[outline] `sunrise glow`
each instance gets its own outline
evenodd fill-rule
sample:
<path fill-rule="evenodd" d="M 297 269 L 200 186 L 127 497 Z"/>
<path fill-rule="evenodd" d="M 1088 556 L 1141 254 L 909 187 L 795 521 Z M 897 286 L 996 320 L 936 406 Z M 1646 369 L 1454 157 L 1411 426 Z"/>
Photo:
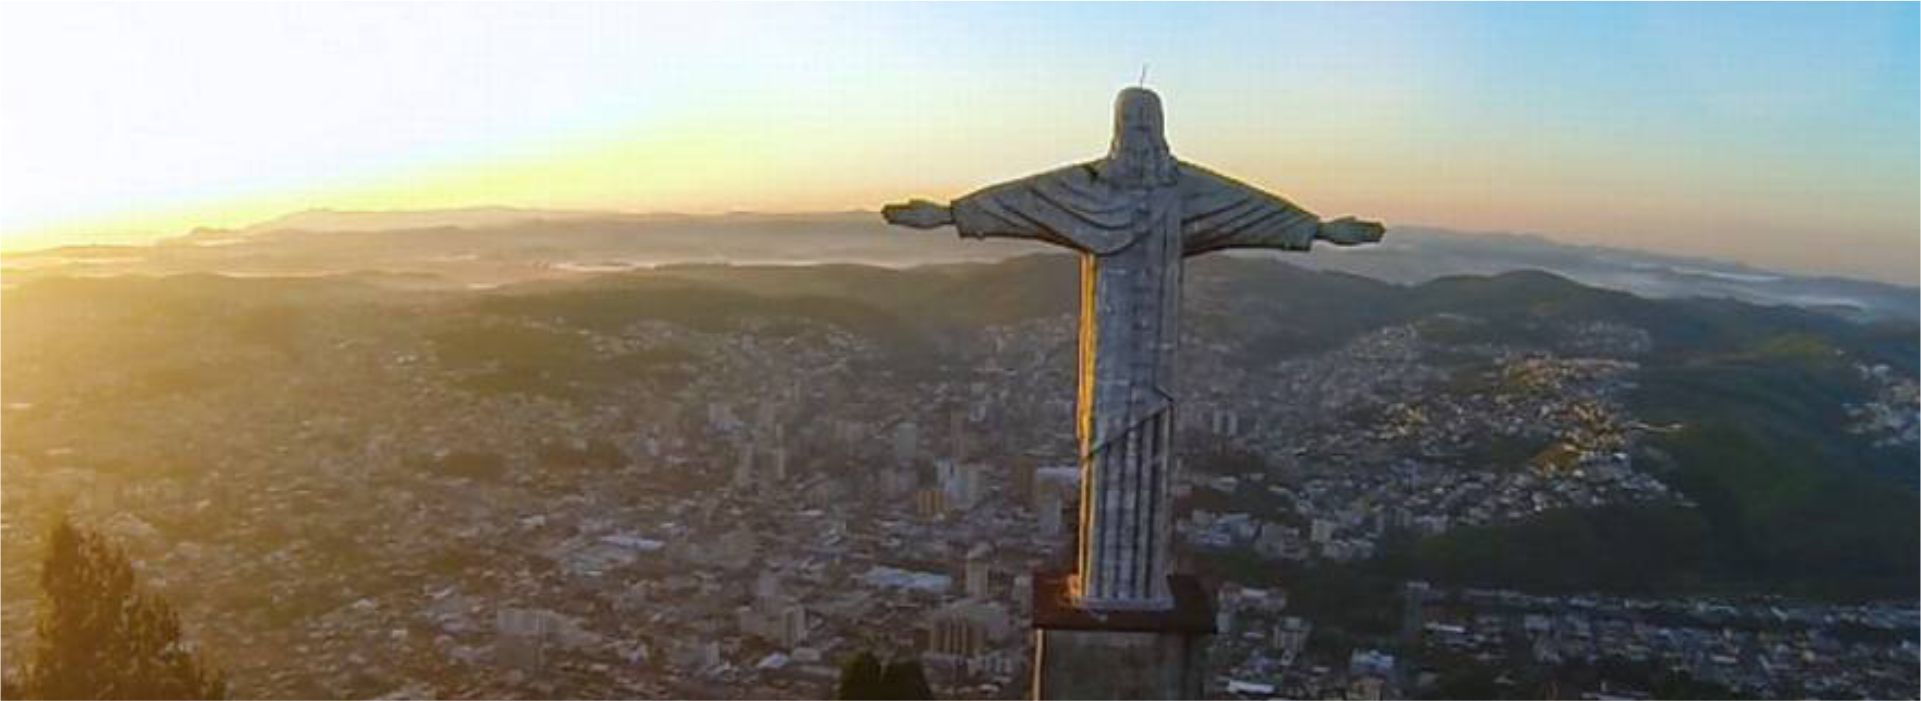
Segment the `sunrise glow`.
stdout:
<path fill-rule="evenodd" d="M 0 12 L 0 246 L 15 250 L 69 243 L 145 241 L 202 226 L 237 227 L 301 209 L 414 209 L 485 206 L 685 212 L 873 209 L 899 191 L 949 197 L 1008 175 L 1099 155 L 1111 95 L 1148 65 L 1148 82 L 1169 101 L 1169 138 L 1177 154 L 1312 202 L 1327 214 L 1366 211 L 1386 221 L 1540 233 L 1564 240 L 1733 258 L 1750 263 L 1914 282 L 1917 245 L 1916 6 L 1429 5 L 583 5 L 345 5 L 11 6 Z"/>

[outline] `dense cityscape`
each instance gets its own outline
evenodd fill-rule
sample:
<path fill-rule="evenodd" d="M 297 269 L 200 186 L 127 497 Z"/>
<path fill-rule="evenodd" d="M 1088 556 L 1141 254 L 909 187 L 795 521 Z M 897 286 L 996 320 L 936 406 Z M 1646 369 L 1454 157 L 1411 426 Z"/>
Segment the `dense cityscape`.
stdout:
<path fill-rule="evenodd" d="M 1071 428 L 1073 318 L 1062 313 L 978 326 L 937 351 L 810 315 L 748 315 L 730 324 L 643 319 L 593 324 L 505 305 L 510 314 L 467 314 L 462 294 L 389 304 L 322 283 L 299 294 L 334 300 L 297 309 L 240 304 L 141 322 L 108 304 L 87 320 L 60 306 L 22 314 L 8 336 L 4 508 L 5 646 L 20 650 L 34 632 L 36 551 L 57 512 L 106 532 L 135 558 L 143 585 L 175 603 L 191 640 L 249 697 L 816 697 L 831 693 L 844 661 L 861 651 L 921 661 L 939 698 L 1006 698 L 1027 688 L 1034 572 L 1066 570 L 1078 492 Z M 1485 688 L 1527 697 L 1573 665 L 1644 664 L 1741 695 L 1916 697 L 1915 602 L 1836 603 L 1767 596 L 1547 594 L 1403 580 L 1378 614 L 1394 621 L 1392 633 L 1360 633 L 1302 606 L 1295 573 L 1370 561 L 1398 541 L 1508 523 L 1562 510 L 1644 504 L 1696 507 L 1647 464 L 1646 439 L 1680 427 L 1637 417 L 1623 399 L 1652 345 L 1648 331 L 1615 321 L 1561 326 L 1552 345 L 1448 340 L 1484 320 L 1451 313 L 1382 326 L 1316 351 L 1248 364 L 1249 338 L 1188 332 L 1182 409 L 1178 531 L 1184 569 L 1201 574 L 1218 607 L 1208 693 L 1222 697 L 1397 698 L 1459 693 L 1460 669 L 1488 670 Z M 1913 446 L 1914 379 L 1860 362 L 1858 372 L 1887 388 L 1851 411 L 1878 441 Z M 1640 698 L 1656 691 L 1594 674 L 1565 684 L 1597 698 Z M 88 323 L 87 329 L 45 326 L 50 317 Z M 141 348 L 138 362 L 105 362 Z"/>
<path fill-rule="evenodd" d="M 0 4 L 0 665 L 4 699 L 1580 699 L 1921 699 L 1921 1 L 1824 3 L 1158 2 L 282 2 Z"/>

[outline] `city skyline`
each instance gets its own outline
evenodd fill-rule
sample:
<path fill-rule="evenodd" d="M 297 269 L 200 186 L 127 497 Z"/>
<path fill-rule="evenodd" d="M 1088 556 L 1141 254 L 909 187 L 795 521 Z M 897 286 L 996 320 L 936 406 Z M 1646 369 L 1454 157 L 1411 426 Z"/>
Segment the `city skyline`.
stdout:
<path fill-rule="evenodd" d="M 1903 4 L 1431 3 L 1010 4 L 0 4 L 0 283 L 7 341 L 0 343 L 0 652 L 0 698 L 1112 699 L 1921 698 L 1921 39 L 1921 1 Z"/>
<path fill-rule="evenodd" d="M 1558 240 L 1720 258 L 1769 268 L 1916 284 L 1918 269 L 1916 6 L 1442 5 L 1400 4 L 916 6 L 645 5 L 9 7 L 0 87 L 26 109 L 0 116 L 0 149 L 10 153 L 0 217 L 0 247 L 17 250 L 69 243 L 141 243 L 201 226 L 235 227 L 310 208 L 400 210 L 493 206 L 652 212 L 872 210 L 899 193 L 953 198 L 980 182 L 1099 156 L 1112 91 L 1140 78 L 1168 98 L 1168 137 L 1177 153 L 1316 206 L 1323 217 L 1365 212 L 1390 224 L 1538 233 Z"/>

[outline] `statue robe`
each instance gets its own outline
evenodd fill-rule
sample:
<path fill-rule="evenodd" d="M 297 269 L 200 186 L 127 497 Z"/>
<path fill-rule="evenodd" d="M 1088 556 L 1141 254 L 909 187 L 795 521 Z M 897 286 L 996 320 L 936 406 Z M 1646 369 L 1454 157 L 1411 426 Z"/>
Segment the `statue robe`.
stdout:
<path fill-rule="evenodd" d="M 1306 250 L 1317 232 L 1320 219 L 1283 199 L 1183 162 L 1172 185 L 1135 185 L 1105 180 L 1100 160 L 1051 171 L 976 191 L 951 203 L 955 224 L 961 236 L 1035 239 L 1080 251 L 1082 268 L 1077 415 L 1076 420 L 1082 476 L 1078 595 L 1088 608 L 1157 608 L 1171 605 L 1166 576 L 1171 573 L 1171 472 L 1173 363 L 1178 342 L 1183 257 L 1236 247 Z"/>

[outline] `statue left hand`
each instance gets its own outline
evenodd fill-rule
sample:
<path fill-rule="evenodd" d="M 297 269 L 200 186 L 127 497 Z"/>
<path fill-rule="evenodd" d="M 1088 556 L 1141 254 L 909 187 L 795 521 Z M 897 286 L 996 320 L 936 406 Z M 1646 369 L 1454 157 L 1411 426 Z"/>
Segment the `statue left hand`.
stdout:
<path fill-rule="evenodd" d="M 904 204 L 891 204 L 884 207 L 882 211 L 883 218 L 891 224 L 921 229 L 930 229 L 954 223 L 953 215 L 950 208 L 930 201 L 916 199 Z"/>
<path fill-rule="evenodd" d="M 1322 223 L 1315 237 L 1336 245 L 1347 246 L 1379 242 L 1384 234 L 1384 226 L 1377 222 L 1361 221 L 1349 216 Z"/>

